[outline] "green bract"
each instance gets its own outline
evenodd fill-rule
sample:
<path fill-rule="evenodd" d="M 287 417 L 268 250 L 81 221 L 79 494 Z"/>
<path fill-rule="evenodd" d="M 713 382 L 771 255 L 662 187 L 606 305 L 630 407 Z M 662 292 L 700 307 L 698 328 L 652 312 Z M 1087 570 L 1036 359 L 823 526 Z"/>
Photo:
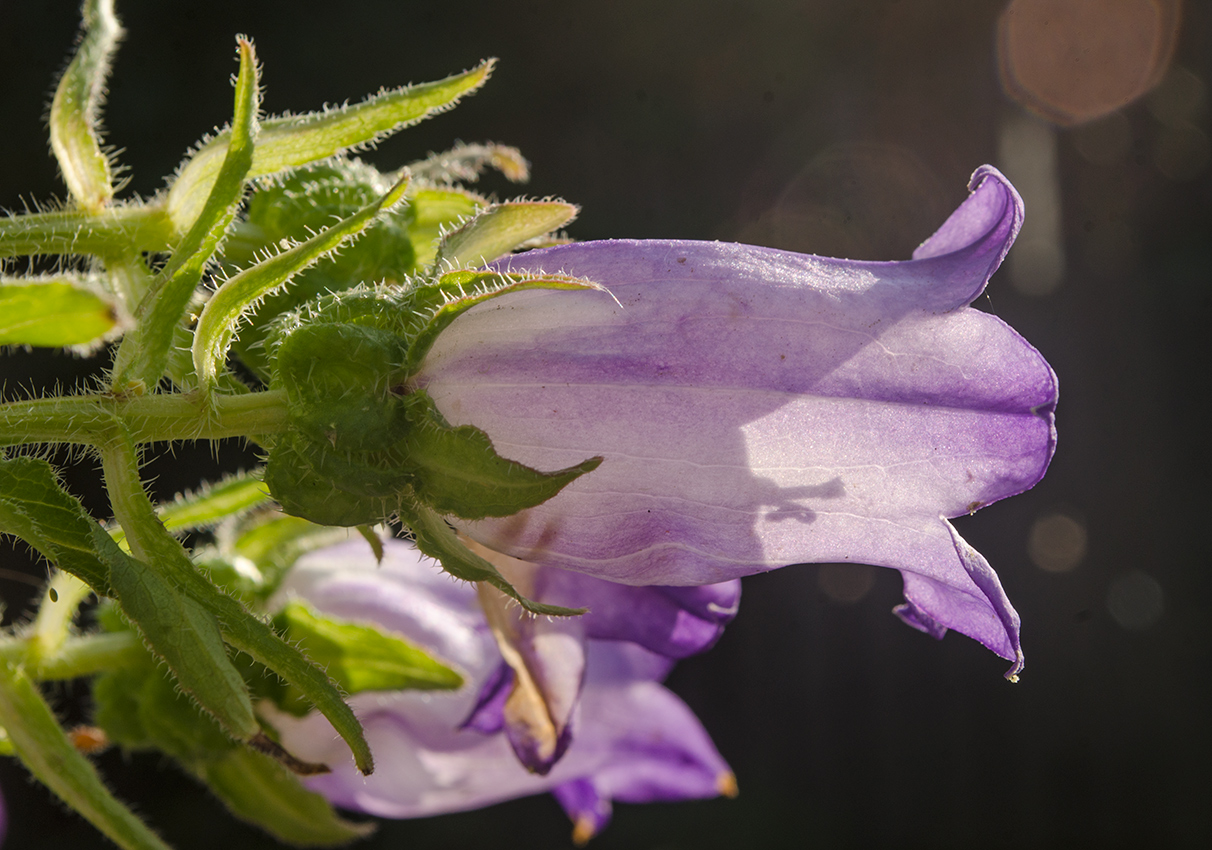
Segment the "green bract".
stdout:
<path fill-rule="evenodd" d="M 452 106 L 487 81 L 493 60 L 435 82 L 386 90 L 352 106 L 285 116 L 263 116 L 259 68 L 252 40 L 239 36 L 231 124 L 189 150 L 165 191 L 151 199 L 123 198 L 116 152 L 102 145 L 99 126 L 106 75 L 123 32 L 110 0 L 85 0 L 80 41 L 56 88 L 49 112 L 50 142 L 69 194 L 60 207 L 0 218 L 0 258 L 49 257 L 57 273 L 0 277 L 0 345 L 64 347 L 80 355 L 112 342 L 110 368 L 94 391 L 0 400 L 0 533 L 20 539 L 52 566 L 52 578 L 32 623 L 0 636 L 0 752 L 15 754 L 45 784 L 122 848 L 163 848 L 163 843 L 107 791 L 90 762 L 74 750 L 37 683 L 95 675 L 96 721 L 121 748 L 159 750 L 203 782 L 237 815 L 290 842 L 311 847 L 344 844 L 367 831 L 343 820 L 295 777 L 325 770 L 282 749 L 257 704 L 267 699 L 289 712 L 321 711 L 365 774 L 373 769 L 371 752 L 346 696 L 360 691 L 459 688 L 461 673 L 379 628 L 325 618 L 297 604 L 267 610 L 284 573 L 305 552 L 360 532 L 381 554 L 381 522 L 398 519 L 413 533 L 419 547 L 460 579 L 489 582 L 534 612 L 565 616 L 579 611 L 532 603 L 462 542 L 445 519 L 504 516 L 544 501 L 599 463 L 597 458 L 548 474 L 500 457 L 482 430 L 446 423 L 415 378 L 436 338 L 466 309 L 503 294 L 529 288 L 582 289 L 596 284 L 566 277 L 500 274 L 481 267 L 512 250 L 541 243 L 575 216 L 576 208 L 560 201 L 491 202 L 461 185 L 493 167 L 510 180 L 526 180 L 528 166 L 516 150 L 498 145 L 463 145 L 383 173 L 349 154 Z M 263 448 L 268 465 L 156 506 L 140 471 L 141 452 L 149 442 L 248 439 Z M 48 461 L 14 446 L 80 446 L 100 461 L 112 517 L 92 517 Z M 79 634 L 73 620 L 90 594 L 100 598 L 100 631 Z"/>

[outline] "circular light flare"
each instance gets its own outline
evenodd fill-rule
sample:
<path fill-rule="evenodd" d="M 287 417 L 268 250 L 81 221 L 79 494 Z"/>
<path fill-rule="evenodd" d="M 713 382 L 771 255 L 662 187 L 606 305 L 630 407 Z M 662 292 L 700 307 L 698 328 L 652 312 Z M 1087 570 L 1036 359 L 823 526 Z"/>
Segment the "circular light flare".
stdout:
<path fill-rule="evenodd" d="M 1011 0 L 999 19 L 997 42 L 1000 75 L 1004 91 L 1023 106 L 1062 126 L 1074 126 L 1106 115 L 1144 95 L 1161 80 L 1170 64 L 1177 40 L 1182 0 Z"/>
<path fill-rule="evenodd" d="M 1143 631 L 1158 623 L 1164 612 L 1164 592 L 1157 580 L 1143 570 L 1132 570 L 1121 575 L 1110 584 L 1107 596 L 1107 608 L 1115 622 L 1124 629 L 1131 631 Z"/>
<path fill-rule="evenodd" d="M 1046 572 L 1061 573 L 1075 569 L 1085 557 L 1088 545 L 1087 532 L 1084 524 L 1065 514 L 1055 513 L 1039 517 L 1032 525 L 1028 540 L 1028 555 L 1035 565 Z"/>
<path fill-rule="evenodd" d="M 827 563 L 820 566 L 818 573 L 818 585 L 822 591 L 832 602 L 845 605 L 856 603 L 865 597 L 875 585 L 875 568 L 865 564 L 847 563 Z"/>

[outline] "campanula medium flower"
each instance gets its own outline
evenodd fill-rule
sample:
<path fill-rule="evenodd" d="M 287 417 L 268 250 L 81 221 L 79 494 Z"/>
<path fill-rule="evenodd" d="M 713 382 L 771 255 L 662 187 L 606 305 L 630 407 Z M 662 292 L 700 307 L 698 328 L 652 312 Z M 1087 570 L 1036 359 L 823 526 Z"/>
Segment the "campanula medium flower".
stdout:
<path fill-rule="evenodd" d="M 689 585 L 715 582 L 802 562 L 863 562 L 901 570 L 906 601 L 897 611 L 906 622 L 938 637 L 950 628 L 969 635 L 1021 668 L 1018 618 L 993 570 L 947 521 L 1031 487 L 1042 477 L 1055 447 L 1056 376 L 1039 352 L 997 317 L 970 306 L 1002 261 L 1022 224 L 1023 202 L 1002 174 L 985 165 L 972 178 L 969 197 L 907 262 L 869 262 L 829 259 L 737 244 L 679 241 L 609 241 L 574 244 L 516 255 L 497 264 L 506 271 L 572 274 L 600 283 L 609 293 L 530 291 L 488 301 L 455 320 L 428 355 L 420 380 L 448 422 L 482 427 L 502 455 L 541 469 L 560 468 L 599 455 L 604 462 L 544 503 L 509 517 L 456 524 L 484 546 L 520 558 L 629 584 Z"/>
<path fill-rule="evenodd" d="M 385 817 L 407 818 L 476 808 L 513 798 L 551 790 L 572 818 L 580 839 L 596 833 L 609 820 L 611 800 L 634 802 L 699 798 L 735 792 L 735 779 L 690 709 L 660 683 L 676 659 L 710 647 L 737 610 L 739 581 L 701 588 L 626 587 L 545 567 L 521 576 L 517 564 L 510 573 L 540 600 L 560 604 L 573 597 L 592 610 L 581 618 L 531 618 L 489 600 L 484 608 L 476 588 L 453 581 L 407 543 L 388 541 L 381 566 L 360 540 L 309 555 L 295 566 L 283 585 L 281 598 L 298 597 L 326 615 L 375 625 L 422 646 L 464 674 L 465 686 L 454 692 L 412 691 L 358 694 L 351 698 L 376 756 L 377 770 L 369 778 L 359 774 L 325 719 L 315 712 L 301 719 L 274 714 L 283 744 L 302 757 L 328 763 L 334 771 L 308 783 L 340 806 Z M 546 714 L 556 752 L 535 753 L 537 714 Z M 535 627 L 528 630 L 489 621 L 503 612 Z"/>

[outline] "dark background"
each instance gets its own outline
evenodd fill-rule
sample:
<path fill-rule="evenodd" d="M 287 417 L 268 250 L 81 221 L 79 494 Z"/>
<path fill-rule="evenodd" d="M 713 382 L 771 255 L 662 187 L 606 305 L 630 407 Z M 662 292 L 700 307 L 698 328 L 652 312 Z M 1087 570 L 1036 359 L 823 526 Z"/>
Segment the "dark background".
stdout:
<path fill-rule="evenodd" d="M 491 55 L 502 60 L 489 86 L 455 110 L 400 134 L 366 157 L 387 170 L 460 140 L 516 144 L 534 164 L 528 196 L 560 195 L 585 207 L 572 236 L 728 239 L 865 259 L 904 259 L 964 197 L 968 174 L 985 161 L 1002 165 L 1026 196 L 1028 224 L 1043 222 L 1044 259 L 1063 251 L 1063 272 L 1046 295 L 1047 275 L 1002 268 L 977 306 L 1000 315 L 1045 353 L 1060 377 L 1059 449 L 1047 478 L 1031 492 L 956 522 L 996 568 L 1022 617 L 1027 666 L 1020 684 L 1003 682 L 1004 662 L 963 636 L 933 642 L 888 614 L 900 599 L 898 575 L 887 570 L 841 575 L 806 565 L 747 580 L 741 615 L 711 654 L 682 663 L 669 683 L 698 713 L 740 779 L 738 800 L 620 807 L 595 848 L 804 847 L 1203 847 L 1212 834 L 1208 675 L 1210 659 L 1206 317 L 1212 280 L 1212 180 L 1208 152 L 1212 3 L 1187 2 L 1163 88 L 1076 130 L 1030 119 L 998 80 L 997 27 L 1004 0 L 815 0 L 419 3 L 396 0 L 118 2 L 128 36 L 114 67 L 106 125 L 137 194 L 152 195 L 192 141 L 230 116 L 235 33 L 252 35 L 264 66 L 267 111 L 308 110 L 398 84 L 439 78 Z M 43 109 L 77 31 L 76 2 L 0 0 L 0 205 L 10 208 L 64 194 L 46 144 Z M 107 753 L 98 760 L 115 787 L 178 848 L 271 846 L 273 842 L 227 818 L 199 787 L 156 759 Z M 465 815 L 383 824 L 371 847 L 568 847 L 569 824 L 550 797 L 536 797 Z M 13 849 L 102 846 L 103 840 L 6 760 L 0 766 Z M 152 466 L 162 498 L 252 457 L 235 446 L 189 450 Z M 77 381 L 91 366 L 67 357 L 13 354 L 2 365 L 8 386 Z M 30 586 L 0 577 L 8 623 L 23 616 Z M 87 464 L 69 478 L 99 516 L 106 506 Z M 39 572 L 5 547 L 4 568 Z M 519 190 L 493 178 L 483 186 L 504 198 Z M 1134 3 L 1106 2 L 1103 21 Z M 1015 127 L 1036 147 L 1014 147 Z"/>

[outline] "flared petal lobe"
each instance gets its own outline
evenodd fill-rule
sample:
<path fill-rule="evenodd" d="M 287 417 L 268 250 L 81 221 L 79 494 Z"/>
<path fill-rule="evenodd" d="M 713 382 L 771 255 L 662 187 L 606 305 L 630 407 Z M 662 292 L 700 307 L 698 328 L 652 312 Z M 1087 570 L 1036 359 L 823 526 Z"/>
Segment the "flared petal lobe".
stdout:
<path fill-rule="evenodd" d="M 1042 356 L 999 318 L 969 307 L 1003 258 L 1023 221 L 1021 198 L 995 169 L 978 170 L 968 200 L 906 262 L 865 262 L 830 259 L 736 244 L 670 241 L 613 241 L 572 244 L 502 260 L 502 268 L 580 275 L 606 286 L 604 292 L 523 292 L 478 306 L 454 322 L 431 351 L 419 379 L 449 421 L 484 428 L 500 454 L 541 469 L 561 468 L 596 455 L 606 459 L 551 500 L 511 517 L 459 524 L 470 537 L 511 556 L 629 584 L 688 585 L 713 583 L 794 563 L 852 561 L 897 568 L 905 574 L 907 600 L 934 631 L 956 628 L 1011 660 L 1019 658 L 1017 620 L 995 577 L 977 579 L 945 520 L 1022 491 L 1039 481 L 1053 452 L 1056 377 Z"/>

